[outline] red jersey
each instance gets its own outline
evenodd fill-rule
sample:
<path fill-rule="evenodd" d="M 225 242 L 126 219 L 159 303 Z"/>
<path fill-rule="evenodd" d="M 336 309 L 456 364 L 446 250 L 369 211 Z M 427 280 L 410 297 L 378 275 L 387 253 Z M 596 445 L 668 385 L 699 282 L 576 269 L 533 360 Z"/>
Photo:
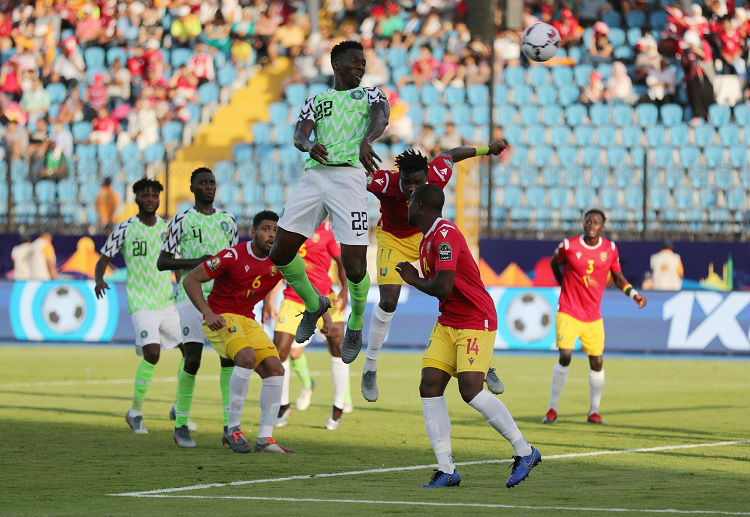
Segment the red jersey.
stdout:
<path fill-rule="evenodd" d="M 447 297 L 440 300 L 438 322 L 443 325 L 459 329 L 489 330 L 494 332 L 497 328 L 497 315 L 494 302 L 483 285 L 478 267 L 472 256 L 464 237 L 454 224 L 439 217 L 420 242 L 420 264 L 423 275 L 427 280 L 433 278 L 438 270 L 455 271 L 455 277 L 453 289 Z"/>
<path fill-rule="evenodd" d="M 400 173 L 393 170 L 377 170 L 375 173 L 368 175 L 368 183 L 367 190 L 373 193 L 380 201 L 380 207 L 381 217 L 378 224 L 382 229 L 398 238 L 406 238 L 419 233 L 418 228 L 410 226 L 408 222 L 408 198 L 402 191 L 400 185 Z M 453 172 L 453 163 L 450 157 L 442 155 L 435 158 L 428 165 L 428 183 L 436 185 L 443 189 L 450 179 Z"/>
<path fill-rule="evenodd" d="M 564 265 L 563 279 L 558 307 L 558 311 L 569 315 L 581 321 L 588 322 L 597 320 L 601 318 L 600 309 L 603 293 L 607 283 L 609 272 L 616 273 L 621 271 L 618 251 L 615 243 L 604 238 L 600 238 L 600 242 L 595 246 L 588 246 L 581 235 L 562 241 L 556 251 L 554 257 L 556 263 Z"/>
<path fill-rule="evenodd" d="M 227 313 L 239 314 L 255 320 L 253 308 L 260 301 L 270 292 L 283 277 L 268 257 L 264 258 L 259 258 L 253 254 L 250 241 L 240 243 L 233 247 L 223 250 L 213 257 L 203 262 L 203 268 L 214 283 L 207 300 L 210 307 L 216 314 Z"/>
<path fill-rule="evenodd" d="M 298 253 L 304 260 L 308 277 L 310 281 L 322 295 L 327 296 L 332 292 L 332 281 L 329 275 L 331 260 L 340 256 L 340 249 L 328 222 L 323 222 L 310 239 L 304 242 Z M 291 287 L 287 286 L 283 293 L 285 298 L 298 303 L 304 303 Z"/>

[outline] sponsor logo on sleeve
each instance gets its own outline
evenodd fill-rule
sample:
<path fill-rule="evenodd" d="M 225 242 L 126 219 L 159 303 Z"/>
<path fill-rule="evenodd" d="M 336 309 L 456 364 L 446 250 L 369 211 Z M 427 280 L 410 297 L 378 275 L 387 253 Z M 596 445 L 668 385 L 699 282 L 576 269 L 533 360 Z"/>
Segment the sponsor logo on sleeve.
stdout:
<path fill-rule="evenodd" d="M 211 271 L 215 271 L 220 265 L 221 264 L 221 260 L 219 257 L 215 257 L 207 261 L 207 266 Z"/>
<path fill-rule="evenodd" d="M 451 246 L 448 242 L 444 242 L 439 245 L 438 250 L 438 256 L 440 261 L 448 261 L 452 260 L 452 250 Z"/>

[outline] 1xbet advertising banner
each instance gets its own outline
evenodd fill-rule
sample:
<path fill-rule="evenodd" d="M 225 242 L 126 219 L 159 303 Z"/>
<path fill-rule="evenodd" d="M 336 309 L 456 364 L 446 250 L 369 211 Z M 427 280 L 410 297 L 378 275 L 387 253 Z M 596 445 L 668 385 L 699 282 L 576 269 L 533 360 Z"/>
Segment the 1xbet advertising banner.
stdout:
<path fill-rule="evenodd" d="M 633 302 L 617 290 L 610 289 L 605 292 L 602 307 L 608 351 L 722 353 L 750 354 L 750 292 L 683 291 L 677 292 L 645 292 L 648 302 L 647 307 L 639 310 Z M 134 333 L 126 302 L 124 284 L 114 284 L 103 300 L 96 300 L 93 291 L 94 283 L 89 281 L 51 282 L 0 282 L 0 341 L 50 342 L 133 343 Z M 495 302 L 499 323 L 495 347 L 499 349 L 534 350 L 550 350 L 555 348 L 555 316 L 559 288 L 490 288 L 489 292 Z M 437 317 L 438 301 L 414 289 L 404 287 L 385 347 L 423 347 L 427 341 Z M 369 316 L 378 300 L 378 289 L 374 286 L 369 293 L 365 322 L 369 322 Z M 366 323 L 364 337 L 368 337 Z"/>

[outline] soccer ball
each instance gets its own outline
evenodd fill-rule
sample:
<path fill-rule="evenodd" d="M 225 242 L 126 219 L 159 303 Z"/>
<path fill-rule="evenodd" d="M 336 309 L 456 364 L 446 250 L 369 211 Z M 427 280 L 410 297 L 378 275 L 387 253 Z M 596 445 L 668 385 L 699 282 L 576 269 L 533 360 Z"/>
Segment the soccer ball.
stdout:
<path fill-rule="evenodd" d="M 86 314 L 86 304 L 82 295 L 76 288 L 69 286 L 60 286 L 51 290 L 46 294 L 42 303 L 42 311 L 45 322 L 50 329 L 59 334 L 68 334 L 73 332 L 80 328 L 84 321 Z"/>
<path fill-rule="evenodd" d="M 552 323 L 552 307 L 546 298 L 535 292 L 528 292 L 517 295 L 510 303 L 506 313 L 506 319 L 510 332 L 518 339 L 525 342 L 534 342 L 543 339 L 551 329 Z"/>
<path fill-rule="evenodd" d="M 530 26 L 523 32 L 522 39 L 522 49 L 524 54 L 531 60 L 541 62 L 551 59 L 556 53 L 560 45 L 560 36 L 557 30 L 552 26 L 548 24 L 540 22 Z"/>

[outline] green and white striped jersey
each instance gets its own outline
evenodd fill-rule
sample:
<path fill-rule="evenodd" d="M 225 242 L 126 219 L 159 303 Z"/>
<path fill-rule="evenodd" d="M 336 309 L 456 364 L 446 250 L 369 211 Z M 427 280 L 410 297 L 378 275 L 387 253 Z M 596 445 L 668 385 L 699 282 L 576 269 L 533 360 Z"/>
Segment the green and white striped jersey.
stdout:
<path fill-rule="evenodd" d="M 183 259 L 192 259 L 215 254 L 238 243 L 238 230 L 235 217 L 229 212 L 216 208 L 212 215 L 204 215 L 192 207 L 175 215 L 169 222 L 166 236 L 160 249 Z M 207 297 L 211 290 L 214 281 L 202 283 L 203 294 Z M 188 299 L 181 282 L 177 294 L 177 301 Z"/>
<path fill-rule="evenodd" d="M 115 226 L 99 253 L 111 258 L 119 252 L 123 255 L 127 270 L 126 292 L 129 312 L 132 313 L 143 310 L 159 310 L 174 303 L 174 293 L 171 281 L 171 272 L 158 270 L 156 266 L 162 242 L 167 232 L 167 225 L 165 220 L 157 216 L 154 226 L 144 225 L 136 215 Z"/>

